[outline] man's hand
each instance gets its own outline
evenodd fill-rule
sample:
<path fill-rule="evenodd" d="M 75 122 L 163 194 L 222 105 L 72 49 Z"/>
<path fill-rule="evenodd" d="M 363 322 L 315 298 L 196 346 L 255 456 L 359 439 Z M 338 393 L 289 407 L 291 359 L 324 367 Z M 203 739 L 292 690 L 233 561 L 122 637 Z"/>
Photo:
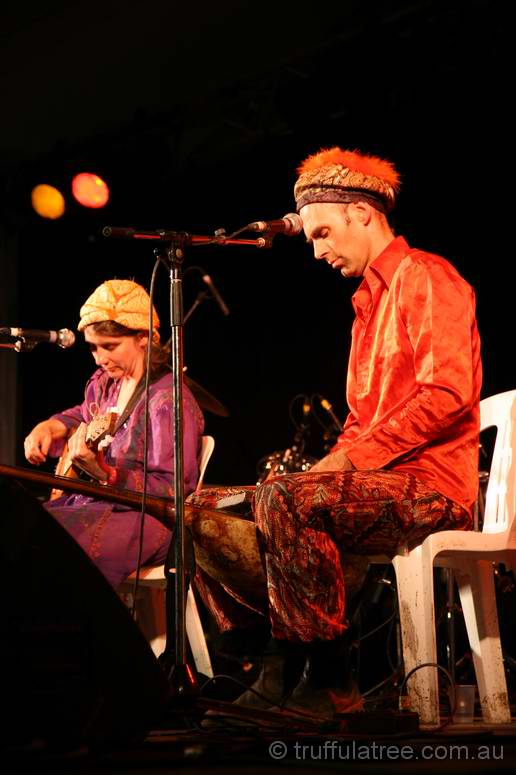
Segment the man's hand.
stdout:
<path fill-rule="evenodd" d="M 331 452 L 320 460 L 309 469 L 309 473 L 314 472 L 323 472 L 330 471 L 334 472 L 339 471 L 347 471 L 356 470 L 354 465 L 343 450 L 336 450 Z"/>
<path fill-rule="evenodd" d="M 67 428 L 60 420 L 50 419 L 36 425 L 24 441 L 24 450 L 26 459 L 31 463 L 37 465 L 45 462 L 52 441 L 65 437 L 67 433 Z"/>

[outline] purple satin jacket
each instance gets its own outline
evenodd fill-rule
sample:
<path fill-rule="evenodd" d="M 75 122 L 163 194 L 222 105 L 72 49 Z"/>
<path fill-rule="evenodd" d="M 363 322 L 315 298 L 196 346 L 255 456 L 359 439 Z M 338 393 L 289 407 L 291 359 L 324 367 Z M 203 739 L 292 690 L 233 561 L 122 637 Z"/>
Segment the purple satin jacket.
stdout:
<path fill-rule="evenodd" d="M 108 579 L 116 587 L 136 566 L 139 530 L 139 514 L 126 506 L 76 494 L 66 494 L 59 498 L 46 503 L 45 507 L 79 543 Z M 149 424 L 147 492 L 152 495 L 172 497 L 174 488 L 172 375 L 168 373 L 151 384 L 149 398 Z M 140 491 L 143 487 L 144 418 L 144 396 L 142 395 L 126 421 L 116 432 L 111 443 L 105 451 L 105 462 L 117 469 L 116 487 Z M 116 405 L 119 384 L 100 369 L 93 374 L 86 387 L 84 400 L 81 404 L 52 416 L 71 428 L 83 422 L 89 422 L 96 413 L 103 414 Z M 198 477 L 198 457 L 204 425 L 203 416 L 189 388 L 183 385 L 183 437 L 185 496 L 194 491 Z M 170 532 L 153 517 L 146 516 L 145 526 L 143 563 L 158 563 L 163 561 L 170 538 Z M 58 457 L 63 452 L 64 440 L 52 444 L 49 455 Z"/>

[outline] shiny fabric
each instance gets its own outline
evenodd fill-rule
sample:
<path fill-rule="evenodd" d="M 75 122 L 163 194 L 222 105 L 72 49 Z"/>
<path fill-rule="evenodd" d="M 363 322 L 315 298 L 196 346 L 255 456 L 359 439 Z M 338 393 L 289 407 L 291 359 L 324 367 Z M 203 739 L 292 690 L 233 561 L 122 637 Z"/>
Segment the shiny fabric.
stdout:
<path fill-rule="evenodd" d="M 343 633 L 347 626 L 345 615 L 345 590 L 342 553 L 394 555 L 401 544 L 414 545 L 421 542 L 427 535 L 438 530 L 471 528 L 471 518 L 467 511 L 438 493 L 427 488 L 411 474 L 385 471 L 356 471 L 339 473 L 329 472 L 285 475 L 265 483 L 257 489 L 255 500 L 256 521 L 264 548 L 266 565 L 270 616 L 273 636 L 279 639 L 309 641 L 334 639 Z"/>
<path fill-rule="evenodd" d="M 355 311 L 348 375 L 347 398 L 350 411 L 335 448 L 343 448 L 357 470 L 341 472 L 310 472 L 278 476 L 262 484 L 256 491 L 253 510 L 266 565 L 269 614 L 275 638 L 309 641 L 339 637 L 345 628 L 345 553 L 394 555 L 400 544 L 415 544 L 437 529 L 471 529 L 472 509 L 478 487 L 479 402 L 481 382 L 480 342 L 475 319 L 474 291 L 445 259 L 410 248 L 403 238 L 395 238 L 367 269 L 353 300 Z M 242 606 L 237 611 L 226 590 L 199 575 L 198 586 L 222 630 L 240 626 L 246 617 L 252 627 L 258 615 Z M 207 496 L 212 507 L 217 499 L 213 491 Z M 204 492 L 192 496 L 198 503 Z"/>
<path fill-rule="evenodd" d="M 449 263 L 441 257 L 410 248 L 402 237 L 397 237 L 366 270 L 362 283 L 352 298 L 356 316 L 353 326 L 347 385 L 347 403 L 350 411 L 335 448 L 343 448 L 357 469 L 383 469 L 412 473 L 428 486 L 471 511 L 478 489 L 479 399 L 481 383 L 480 342 L 475 317 L 475 299 L 473 290 Z"/>
<path fill-rule="evenodd" d="M 43 505 L 67 530 L 82 547 L 115 588 L 136 568 L 140 524 L 140 513 L 125 506 L 73 493 L 48 502 Z M 152 495 L 173 497 L 173 424 L 172 375 L 168 373 L 151 384 L 149 398 L 148 493 Z M 105 462 L 117 470 L 117 487 L 139 491 L 143 490 L 144 430 L 144 396 L 142 395 L 124 424 L 118 429 L 105 453 Z M 53 416 L 72 429 L 81 422 L 89 422 L 95 412 L 103 413 L 116 404 L 120 381 L 111 378 L 99 368 L 87 384 L 83 403 Z M 184 422 L 184 474 L 186 495 L 194 491 L 198 478 L 198 457 L 203 429 L 203 416 L 188 387 L 183 385 Z M 142 562 L 159 564 L 164 561 L 170 540 L 170 531 L 153 517 L 146 514 Z M 52 444 L 50 456 L 58 456 L 62 453 L 64 441 Z"/>
<path fill-rule="evenodd" d="M 411 474 L 383 471 L 352 471 L 343 473 L 321 472 L 282 475 L 267 481 L 254 490 L 254 513 L 267 573 L 268 610 L 274 638 L 298 641 L 328 640 L 337 637 L 346 629 L 346 580 L 348 576 L 347 555 L 395 554 L 400 544 L 411 546 L 421 542 L 428 535 L 439 530 L 471 528 L 471 517 L 465 509 L 438 493 L 430 490 Z M 221 631 L 237 628 L 255 627 L 267 612 L 257 610 L 198 568 L 196 579 L 197 588 Z M 193 494 L 188 501 L 208 508 L 226 507 L 228 489 L 209 488 Z M 241 507 L 251 504 L 252 490 L 247 487 Z"/>

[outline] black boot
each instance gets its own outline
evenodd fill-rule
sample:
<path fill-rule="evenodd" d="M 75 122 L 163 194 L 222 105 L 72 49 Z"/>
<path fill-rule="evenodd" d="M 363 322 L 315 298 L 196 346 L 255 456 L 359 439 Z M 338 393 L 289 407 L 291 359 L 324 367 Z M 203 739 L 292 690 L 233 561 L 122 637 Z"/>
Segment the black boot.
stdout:
<path fill-rule="evenodd" d="M 258 677 L 251 687 L 235 700 L 232 704 L 257 710 L 279 710 L 277 706 L 281 706 L 299 681 L 306 658 L 306 647 L 301 643 L 294 643 L 270 639 L 263 656 L 262 668 Z M 232 717 L 230 709 L 226 711 L 207 711 L 201 723 L 202 727 L 206 729 L 219 727 L 230 719 L 230 723 L 237 726 L 249 726 L 250 721 L 237 717 Z"/>
<path fill-rule="evenodd" d="M 331 718 L 337 713 L 351 712 L 363 709 L 363 701 L 351 668 L 351 657 L 350 653 L 351 641 L 350 635 L 346 634 L 340 638 L 329 641 L 316 641 L 311 643 L 302 676 L 285 705 L 286 709 L 300 710 L 315 716 Z"/>
<path fill-rule="evenodd" d="M 262 668 L 258 677 L 251 687 L 235 700 L 234 704 L 255 708 L 265 709 L 280 705 L 287 699 L 299 680 L 306 660 L 306 648 L 303 644 L 271 639 L 265 650 L 263 657 Z"/>

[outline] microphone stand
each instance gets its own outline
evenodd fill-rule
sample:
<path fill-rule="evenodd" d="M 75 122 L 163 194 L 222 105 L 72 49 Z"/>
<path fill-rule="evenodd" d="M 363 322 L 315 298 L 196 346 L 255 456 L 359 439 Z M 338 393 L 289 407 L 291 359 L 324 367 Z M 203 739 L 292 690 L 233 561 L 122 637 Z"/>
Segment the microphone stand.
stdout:
<path fill-rule="evenodd" d="M 158 240 L 162 245 L 153 251 L 156 256 L 170 267 L 171 361 L 173 377 L 174 489 L 175 519 L 175 533 L 170 544 L 165 565 L 166 572 L 171 566 L 172 548 L 174 548 L 175 570 L 175 658 L 168 675 L 171 702 L 176 701 L 182 707 L 191 707 L 199 691 L 196 677 L 187 662 L 186 653 L 186 593 L 184 499 L 183 416 L 183 323 L 182 268 L 185 246 L 208 245 L 243 245 L 261 248 L 272 246 L 272 235 L 251 239 L 236 239 L 231 235 L 227 237 L 222 229 L 212 237 L 167 230 L 139 231 L 131 228 L 107 226 L 102 230 L 103 236 L 129 239 Z M 170 575 L 167 571 L 167 636 L 170 631 L 168 619 L 171 611 L 170 598 Z"/>
<path fill-rule="evenodd" d="M 171 574 L 169 574 L 171 549 L 174 543 L 175 577 L 175 606 L 176 616 L 175 639 L 175 661 L 168 675 L 172 699 L 188 704 L 197 696 L 198 688 L 195 676 L 187 663 L 186 654 L 186 628 L 185 624 L 186 600 L 185 537 L 184 514 L 184 466 L 183 443 L 183 330 L 184 325 L 181 268 L 184 258 L 184 248 L 187 243 L 186 235 L 177 234 L 172 238 L 166 251 L 166 258 L 170 268 L 170 310 L 171 332 L 171 361 L 173 382 L 174 475 L 174 498 L 176 518 L 175 529 L 175 541 L 171 541 L 165 567 L 168 587 Z"/>

